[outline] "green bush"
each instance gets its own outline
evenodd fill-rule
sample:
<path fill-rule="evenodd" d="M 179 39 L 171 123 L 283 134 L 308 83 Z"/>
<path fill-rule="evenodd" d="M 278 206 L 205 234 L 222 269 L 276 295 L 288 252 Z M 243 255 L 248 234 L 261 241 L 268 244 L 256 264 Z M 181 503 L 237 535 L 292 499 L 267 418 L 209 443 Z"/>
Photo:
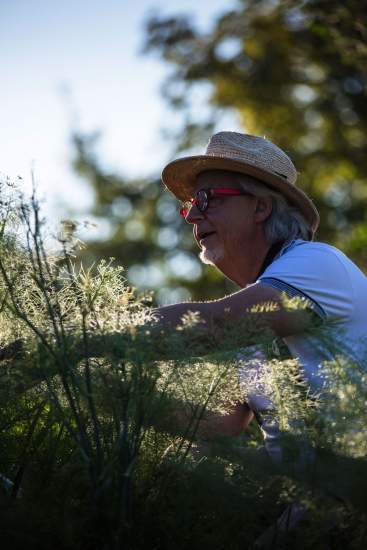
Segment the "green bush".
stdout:
<path fill-rule="evenodd" d="M 323 544 L 338 537 L 332 548 L 362 548 L 365 543 L 366 481 L 364 408 L 367 399 L 363 373 L 340 357 L 328 366 L 332 401 L 310 396 L 301 383 L 296 362 L 271 356 L 265 373 L 278 411 L 274 416 L 284 431 L 285 462 L 276 467 L 265 454 L 255 425 L 242 437 L 209 437 L 206 429 L 211 418 L 221 414 L 242 396 L 237 383 L 236 353 L 256 341 L 265 351 L 270 349 L 274 336 L 263 328 L 244 321 L 236 327 L 220 326 L 205 328 L 195 314 L 186 316 L 175 330 L 163 332 L 154 324 L 149 295 L 138 295 L 126 285 L 122 270 L 105 261 L 87 270 L 74 262 L 74 251 L 81 244 L 76 237 L 77 226 L 68 220 L 54 237 L 41 218 L 35 195 L 27 202 L 8 181 L 2 183 L 0 262 L 0 451 L 1 544 L 3 548 L 54 549 L 128 549 L 247 548 L 278 516 L 288 502 L 301 502 L 310 509 L 308 522 L 288 537 L 285 548 L 324 548 Z M 316 457 L 310 466 L 298 467 L 304 447 L 312 448 Z M 329 515 L 335 523 L 326 528 Z"/>

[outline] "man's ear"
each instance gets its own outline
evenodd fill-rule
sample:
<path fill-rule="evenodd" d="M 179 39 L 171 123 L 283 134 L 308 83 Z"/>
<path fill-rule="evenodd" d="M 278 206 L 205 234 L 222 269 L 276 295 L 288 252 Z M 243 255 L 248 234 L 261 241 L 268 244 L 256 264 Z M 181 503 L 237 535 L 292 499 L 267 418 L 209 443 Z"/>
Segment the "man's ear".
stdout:
<path fill-rule="evenodd" d="M 256 222 L 263 222 L 271 215 L 272 209 L 272 201 L 271 197 L 257 197 L 257 203 L 255 209 L 254 217 Z"/>

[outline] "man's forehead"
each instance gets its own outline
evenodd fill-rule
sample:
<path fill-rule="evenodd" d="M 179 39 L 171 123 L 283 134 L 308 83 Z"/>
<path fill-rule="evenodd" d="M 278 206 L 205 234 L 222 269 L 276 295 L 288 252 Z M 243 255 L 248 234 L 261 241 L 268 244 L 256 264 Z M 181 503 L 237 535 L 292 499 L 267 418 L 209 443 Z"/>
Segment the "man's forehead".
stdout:
<path fill-rule="evenodd" d="M 246 176 L 237 172 L 222 170 L 211 170 L 202 172 L 196 177 L 194 190 L 197 190 L 204 186 L 207 187 L 224 187 L 226 186 L 239 187 L 242 182 L 246 179 Z"/>

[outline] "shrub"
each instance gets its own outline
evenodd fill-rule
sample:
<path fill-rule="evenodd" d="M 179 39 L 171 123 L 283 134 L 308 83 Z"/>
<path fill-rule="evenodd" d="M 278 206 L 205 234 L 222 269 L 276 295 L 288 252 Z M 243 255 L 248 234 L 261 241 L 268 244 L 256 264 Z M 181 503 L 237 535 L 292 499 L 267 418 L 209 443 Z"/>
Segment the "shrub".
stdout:
<path fill-rule="evenodd" d="M 289 460 L 277 467 L 266 457 L 255 425 L 241 438 L 224 437 L 204 442 L 204 424 L 241 398 L 236 371 L 238 350 L 256 342 L 267 353 L 275 337 L 262 327 L 244 321 L 236 326 L 205 327 L 194 313 L 186 316 L 175 330 L 163 332 L 155 326 L 148 295 L 139 295 L 125 283 L 122 269 L 111 259 L 86 270 L 74 260 L 79 245 L 74 222 L 65 221 L 60 231 L 53 237 L 42 219 L 35 194 L 27 201 L 7 180 L 2 184 L 0 260 L 1 332 L 0 369 L 1 527 L 3 548 L 103 549 L 134 548 L 244 548 L 252 544 L 258 534 L 277 518 L 285 503 L 295 501 L 307 504 L 314 520 L 302 535 L 302 547 L 307 548 L 326 539 L 319 533 L 327 512 L 340 519 L 338 529 L 356 547 L 364 542 L 365 485 L 366 481 L 364 409 L 367 398 L 363 373 L 340 357 L 327 365 L 333 400 L 321 400 L 306 393 L 295 361 L 270 356 L 262 383 L 268 384 L 277 407 L 274 418 L 284 430 L 283 445 Z M 311 467 L 296 468 L 305 445 L 316 455 Z"/>

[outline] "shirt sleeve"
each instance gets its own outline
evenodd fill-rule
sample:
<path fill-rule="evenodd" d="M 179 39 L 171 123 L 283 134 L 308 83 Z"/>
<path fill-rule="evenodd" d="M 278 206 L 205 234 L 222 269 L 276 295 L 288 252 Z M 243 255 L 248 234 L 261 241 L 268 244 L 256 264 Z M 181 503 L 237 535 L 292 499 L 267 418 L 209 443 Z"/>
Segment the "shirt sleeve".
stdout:
<path fill-rule="evenodd" d="M 288 249 L 270 265 L 259 278 L 259 282 L 270 285 L 283 291 L 290 297 L 299 297 L 307 302 L 307 306 L 313 310 L 324 320 L 341 320 L 350 316 L 353 308 L 353 295 L 349 275 L 339 251 L 328 245 L 321 243 L 303 242 Z"/>

